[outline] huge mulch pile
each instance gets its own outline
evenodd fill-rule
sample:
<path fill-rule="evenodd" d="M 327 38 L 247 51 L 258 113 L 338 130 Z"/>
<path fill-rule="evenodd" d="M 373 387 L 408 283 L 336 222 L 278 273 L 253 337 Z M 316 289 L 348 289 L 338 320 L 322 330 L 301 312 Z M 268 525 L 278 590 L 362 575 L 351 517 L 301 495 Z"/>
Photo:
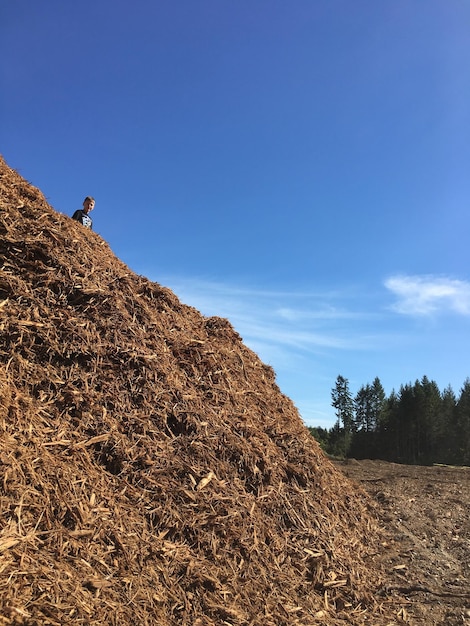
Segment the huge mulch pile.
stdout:
<path fill-rule="evenodd" d="M 0 159 L 0 624 L 173 625 L 208 626 L 235 625 L 390 624 L 390 607 L 379 602 L 380 572 L 373 561 L 384 539 L 369 508 L 368 498 L 327 460 L 303 424 L 293 403 L 279 391 L 273 370 L 248 349 L 226 319 L 206 317 L 184 304 L 168 289 L 131 272 L 101 237 L 51 208 L 41 193 Z"/>

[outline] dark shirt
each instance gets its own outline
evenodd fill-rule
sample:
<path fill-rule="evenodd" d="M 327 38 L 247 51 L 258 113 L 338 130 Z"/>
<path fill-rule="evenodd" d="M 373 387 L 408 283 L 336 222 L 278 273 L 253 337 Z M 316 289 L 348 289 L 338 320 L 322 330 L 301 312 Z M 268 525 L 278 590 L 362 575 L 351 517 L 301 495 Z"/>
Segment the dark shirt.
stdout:
<path fill-rule="evenodd" d="M 86 227 L 92 229 L 92 220 L 89 215 L 88 215 L 81 209 L 76 211 L 75 212 L 72 217 L 72 219 L 73 219 L 80 222 Z"/>

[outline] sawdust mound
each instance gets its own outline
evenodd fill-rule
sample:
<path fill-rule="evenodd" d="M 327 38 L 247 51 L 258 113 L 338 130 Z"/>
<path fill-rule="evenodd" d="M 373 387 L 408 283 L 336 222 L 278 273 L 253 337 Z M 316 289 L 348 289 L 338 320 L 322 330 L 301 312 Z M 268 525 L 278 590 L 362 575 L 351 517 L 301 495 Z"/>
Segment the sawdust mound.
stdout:
<path fill-rule="evenodd" d="M 183 305 L 170 290 L 137 275 L 115 257 L 101 237 L 53 210 L 40 192 L 0 160 L 0 468 L 0 624 L 173 625 L 210 626 L 250 624 L 280 626 L 284 625 L 388 623 L 373 595 L 381 580 L 371 555 L 380 550 L 381 535 L 369 511 L 367 498 L 330 464 L 306 430 L 292 402 L 277 387 L 273 371 L 248 349 L 226 319 L 203 317 L 196 309 Z"/>

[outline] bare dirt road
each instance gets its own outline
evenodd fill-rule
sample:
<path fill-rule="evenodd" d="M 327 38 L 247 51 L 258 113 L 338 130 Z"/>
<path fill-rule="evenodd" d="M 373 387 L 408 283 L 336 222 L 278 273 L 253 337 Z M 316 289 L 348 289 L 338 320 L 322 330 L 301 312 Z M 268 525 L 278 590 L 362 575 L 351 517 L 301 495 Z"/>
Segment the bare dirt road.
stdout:
<path fill-rule="evenodd" d="M 390 534 L 390 544 L 385 547 L 384 562 L 388 578 L 384 595 L 390 599 L 397 593 L 404 598 L 401 616 L 405 622 L 427 626 L 443 626 L 470 625 L 470 469 L 445 466 L 434 466 L 430 467 L 402 465 L 380 461 L 362 461 L 351 460 L 336 463 L 337 467 L 353 481 L 360 484 L 373 498 L 378 516 Z"/>

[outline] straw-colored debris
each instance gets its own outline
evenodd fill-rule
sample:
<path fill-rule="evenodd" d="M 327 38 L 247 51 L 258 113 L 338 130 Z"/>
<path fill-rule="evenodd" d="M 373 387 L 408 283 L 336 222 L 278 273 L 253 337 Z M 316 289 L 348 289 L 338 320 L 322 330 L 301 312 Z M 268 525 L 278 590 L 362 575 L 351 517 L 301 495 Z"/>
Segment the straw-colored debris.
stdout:
<path fill-rule="evenodd" d="M 381 577 L 372 560 L 382 540 L 365 496 L 332 466 L 304 427 L 292 402 L 279 391 L 273 371 L 248 349 L 226 319 L 203 317 L 196 309 L 183 305 L 170 290 L 135 274 L 115 256 L 101 237 L 49 207 L 42 194 L 0 160 L 0 624 L 38 624 L 219 626 L 223 625 L 306 626 L 317 624 L 394 624 L 375 598 Z"/>

